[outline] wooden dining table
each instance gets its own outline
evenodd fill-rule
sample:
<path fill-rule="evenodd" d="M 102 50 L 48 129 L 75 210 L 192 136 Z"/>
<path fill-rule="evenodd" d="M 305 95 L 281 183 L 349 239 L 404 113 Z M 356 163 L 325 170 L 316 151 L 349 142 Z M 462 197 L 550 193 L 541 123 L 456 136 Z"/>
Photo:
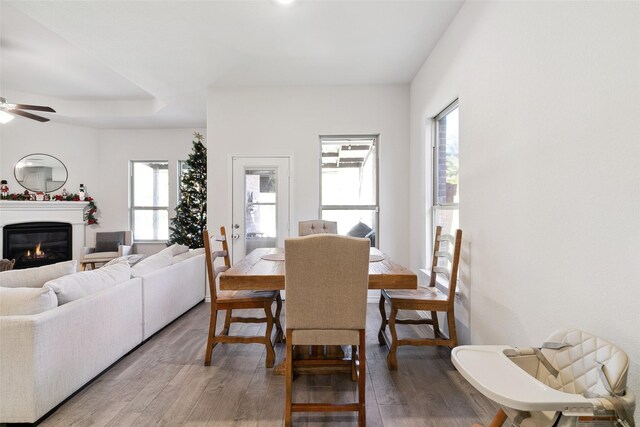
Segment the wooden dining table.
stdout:
<path fill-rule="evenodd" d="M 285 264 L 283 248 L 257 248 L 219 276 L 219 284 L 220 290 L 285 290 Z M 417 276 L 407 268 L 391 260 L 387 255 L 375 248 L 371 248 L 370 253 L 368 289 L 372 290 L 383 289 L 417 289 Z M 344 360 L 344 353 L 340 346 L 327 346 L 325 350 L 322 346 L 312 346 L 308 350 L 300 348 L 294 349 L 294 357 L 316 360 Z M 274 375 L 284 375 L 284 361 L 274 367 Z M 322 372 L 326 367 L 308 369 L 309 372 Z M 349 365 L 345 364 L 343 370 L 349 371 Z"/>
<path fill-rule="evenodd" d="M 284 248 L 259 248 L 254 250 L 245 257 L 219 276 L 221 290 L 285 290 Z M 386 255 L 376 248 L 370 248 L 370 260 L 381 260 L 369 262 L 369 283 L 368 288 L 372 290 L 379 289 L 417 289 L 417 275 L 407 268 L 393 261 Z M 269 260 L 262 257 L 271 258 L 281 258 L 278 260 Z"/>

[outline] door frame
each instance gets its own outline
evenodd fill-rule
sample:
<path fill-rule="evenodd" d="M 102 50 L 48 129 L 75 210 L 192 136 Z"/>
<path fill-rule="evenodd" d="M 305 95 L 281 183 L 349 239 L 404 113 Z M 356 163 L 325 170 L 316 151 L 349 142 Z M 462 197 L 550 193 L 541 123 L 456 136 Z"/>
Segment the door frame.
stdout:
<path fill-rule="evenodd" d="M 293 200 L 292 196 L 293 192 L 293 181 L 291 178 L 293 174 L 293 160 L 294 156 L 291 154 L 244 154 L 230 153 L 228 156 L 228 175 L 227 179 L 230 190 L 228 193 L 228 219 L 229 223 L 227 226 L 229 230 L 233 230 L 233 172 L 233 160 L 236 159 L 257 158 L 264 159 L 276 158 L 281 159 L 287 159 L 289 164 L 289 176 L 287 177 L 289 184 L 288 207 L 287 206 L 288 217 L 286 237 L 290 236 L 291 230 L 291 225 L 293 209 Z M 229 244 L 232 266 L 235 262 L 233 244 Z"/>

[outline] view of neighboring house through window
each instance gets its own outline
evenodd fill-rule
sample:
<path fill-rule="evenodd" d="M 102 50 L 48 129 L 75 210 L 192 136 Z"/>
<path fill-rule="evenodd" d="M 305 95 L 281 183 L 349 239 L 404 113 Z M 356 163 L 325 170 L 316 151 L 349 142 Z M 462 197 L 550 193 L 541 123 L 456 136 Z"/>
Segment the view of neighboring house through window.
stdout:
<path fill-rule="evenodd" d="M 131 161 L 131 224 L 135 241 L 163 241 L 168 239 L 169 223 L 168 216 L 169 198 L 168 161 Z"/>
<path fill-rule="evenodd" d="M 452 234 L 459 226 L 459 113 L 458 102 L 457 100 L 435 117 L 435 135 L 433 147 L 434 151 L 434 174 L 433 178 L 434 188 L 433 226 L 442 225 L 443 233 Z"/>
<path fill-rule="evenodd" d="M 370 238 L 372 246 L 378 246 L 376 241 L 378 218 L 378 148 L 378 136 L 361 136 L 339 137 L 324 136 L 320 138 L 321 144 L 321 180 L 320 217 L 325 220 L 338 222 L 338 234 Z"/>

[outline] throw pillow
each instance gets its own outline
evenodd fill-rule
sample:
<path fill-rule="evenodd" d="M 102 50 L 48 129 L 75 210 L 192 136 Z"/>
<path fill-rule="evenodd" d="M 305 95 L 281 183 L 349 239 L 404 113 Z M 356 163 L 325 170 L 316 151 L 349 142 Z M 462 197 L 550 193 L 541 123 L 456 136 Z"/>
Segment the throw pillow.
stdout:
<path fill-rule="evenodd" d="M 142 254 L 133 254 L 131 255 L 127 255 L 120 257 L 116 258 L 103 265 L 105 266 L 102 267 L 116 264 L 123 261 L 121 260 L 126 260 L 131 267 L 140 261 L 146 256 Z"/>
<path fill-rule="evenodd" d="M 35 288 L 23 288 L 17 287 L 15 288 L 0 288 L 0 316 L 25 315 L 37 314 L 57 307 L 58 303 L 55 293 L 49 287 Z"/>
<path fill-rule="evenodd" d="M 172 264 L 176 264 L 177 263 L 185 260 L 205 253 L 205 249 L 203 248 L 200 248 L 196 249 L 191 249 L 188 251 L 176 256 L 172 257 Z"/>
<path fill-rule="evenodd" d="M 352 227 L 347 234 L 348 236 L 355 237 L 365 237 L 372 229 L 368 226 L 365 224 L 361 222 L 359 222 L 359 223 Z"/>
<path fill-rule="evenodd" d="M 140 277 L 168 266 L 172 264 L 172 258 L 171 252 L 164 250 L 156 254 L 150 256 L 139 262 L 134 266 L 132 267 L 131 272 L 132 277 Z"/>
<path fill-rule="evenodd" d="M 130 279 L 131 273 L 131 269 L 126 259 L 111 265 L 94 270 L 81 272 L 46 282 L 45 286 L 50 287 L 56 293 L 59 305 L 61 305 L 100 291 L 126 281 Z"/>
<path fill-rule="evenodd" d="M 175 244 L 174 244 L 158 252 L 161 253 L 170 253 L 172 257 L 173 256 L 176 256 L 186 252 L 189 251 L 189 247 L 185 245 Z"/>
<path fill-rule="evenodd" d="M 34 268 L 23 269 L 0 272 L 0 287 L 8 287 L 13 288 L 20 287 L 41 288 L 47 281 L 71 274 L 77 272 L 77 260 L 72 260 Z"/>

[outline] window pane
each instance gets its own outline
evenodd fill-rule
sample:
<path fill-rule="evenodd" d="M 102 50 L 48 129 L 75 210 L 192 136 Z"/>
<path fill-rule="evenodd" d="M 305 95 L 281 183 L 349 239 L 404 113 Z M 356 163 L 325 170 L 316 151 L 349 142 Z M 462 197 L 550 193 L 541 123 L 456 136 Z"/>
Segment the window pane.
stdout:
<path fill-rule="evenodd" d="M 133 207 L 168 207 L 169 194 L 168 173 L 168 162 L 133 162 Z"/>
<path fill-rule="evenodd" d="M 436 164 L 436 172 L 435 176 L 436 184 L 436 204 L 446 204 L 459 203 L 459 110 L 457 106 L 443 117 L 437 119 Z"/>
<path fill-rule="evenodd" d="M 167 210 L 134 210 L 133 220 L 134 240 L 167 240 L 169 223 Z"/>
<path fill-rule="evenodd" d="M 322 148 L 321 174 L 322 184 L 321 205 L 373 205 L 377 204 L 376 195 L 376 161 L 377 157 L 375 139 L 347 139 L 345 140 L 323 140 L 321 144 Z"/>
<path fill-rule="evenodd" d="M 454 235 L 456 230 L 459 228 L 459 209 L 456 207 L 434 207 L 434 228 L 439 225 L 442 226 L 442 233 L 447 234 Z"/>
<path fill-rule="evenodd" d="M 371 245 L 375 247 L 375 232 L 376 226 L 375 222 L 376 216 L 375 210 L 322 210 L 322 219 L 337 222 L 338 228 L 338 234 L 356 237 L 365 237 L 371 239 Z"/>

